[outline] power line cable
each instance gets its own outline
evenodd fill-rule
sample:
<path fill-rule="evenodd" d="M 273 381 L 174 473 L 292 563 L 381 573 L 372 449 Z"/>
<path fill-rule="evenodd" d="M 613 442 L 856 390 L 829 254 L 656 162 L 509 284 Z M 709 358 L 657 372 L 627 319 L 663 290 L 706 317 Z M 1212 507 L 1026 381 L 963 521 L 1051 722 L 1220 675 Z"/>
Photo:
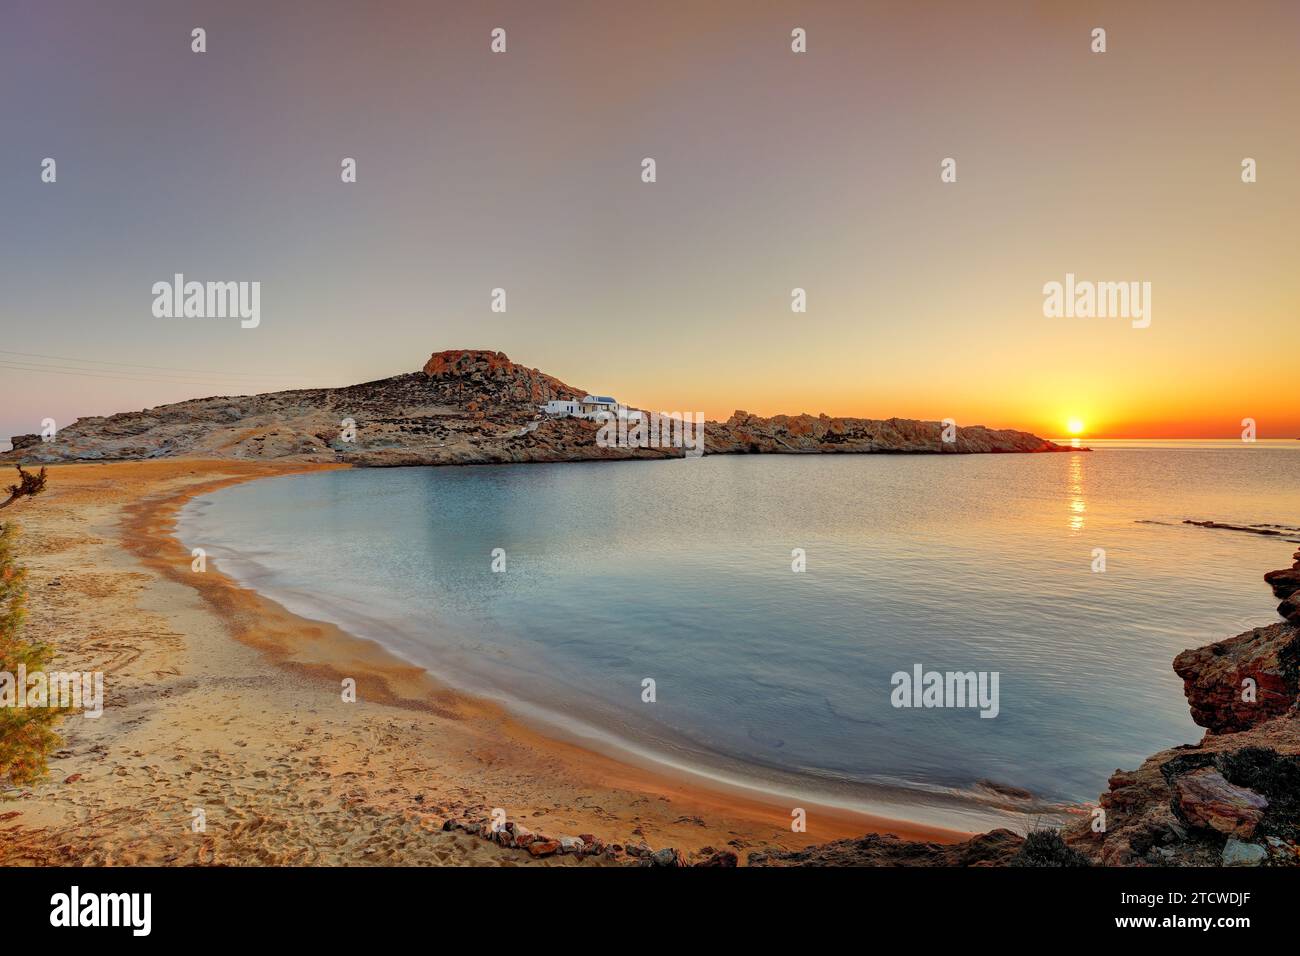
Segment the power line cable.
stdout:
<path fill-rule="evenodd" d="M 110 370 L 102 370 L 76 369 L 65 366 L 50 366 L 31 363 L 16 363 L 0 360 L 0 367 L 18 371 L 65 375 L 77 377 L 91 377 L 119 381 L 155 384 L 192 385 L 211 387 L 220 387 L 228 382 L 203 381 L 188 379 L 138 376 L 130 373 L 116 373 Z M 248 382 L 240 385 L 252 385 Z"/>
<path fill-rule="evenodd" d="M 0 354 L 23 356 L 23 357 L 52 359 L 58 361 L 129 368 L 146 369 L 167 372 L 180 372 L 211 375 L 266 378 L 258 373 L 244 372 L 232 372 L 216 370 L 204 370 L 179 367 L 156 366 L 131 363 L 125 363 L 102 360 L 90 360 L 38 353 L 29 353 L 0 349 Z"/>

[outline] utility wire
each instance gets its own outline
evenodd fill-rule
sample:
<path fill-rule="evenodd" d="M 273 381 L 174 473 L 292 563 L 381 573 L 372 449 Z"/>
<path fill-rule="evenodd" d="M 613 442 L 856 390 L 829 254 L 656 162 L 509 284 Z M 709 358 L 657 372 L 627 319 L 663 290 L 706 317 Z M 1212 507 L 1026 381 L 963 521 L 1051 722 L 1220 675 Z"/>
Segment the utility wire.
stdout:
<path fill-rule="evenodd" d="M 0 349 L 0 354 L 20 356 L 31 358 L 42 358 L 65 362 L 152 370 L 164 372 L 179 372 L 221 376 L 266 378 L 258 373 L 242 372 L 231 372 L 215 370 L 204 370 L 180 367 L 169 367 L 116 362 L 101 360 L 90 360 L 38 353 L 29 353 Z"/>
<path fill-rule="evenodd" d="M 216 379 L 198 381 L 191 375 L 164 373 L 152 373 L 122 369 L 83 368 L 76 366 L 29 362 L 9 359 L 0 354 L 0 362 L 33 370 L 58 370 L 84 374 L 105 375 L 129 377 L 145 381 L 175 381 L 198 384 L 215 383 Z"/>
<path fill-rule="evenodd" d="M 18 371 L 65 375 L 77 377 L 91 377 L 119 381 L 155 384 L 192 385 L 218 387 L 228 383 L 155 377 L 137 377 L 128 373 L 118 374 L 108 370 L 70 369 L 66 367 L 11 363 L 0 360 L 0 367 Z M 239 383 L 242 385 L 251 383 Z"/>

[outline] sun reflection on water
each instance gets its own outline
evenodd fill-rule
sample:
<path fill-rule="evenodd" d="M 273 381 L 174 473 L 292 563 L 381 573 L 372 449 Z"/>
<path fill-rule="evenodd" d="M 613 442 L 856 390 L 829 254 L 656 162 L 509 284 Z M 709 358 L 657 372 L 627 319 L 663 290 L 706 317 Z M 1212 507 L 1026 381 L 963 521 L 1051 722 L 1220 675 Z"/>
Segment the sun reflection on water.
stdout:
<path fill-rule="evenodd" d="M 1069 502 L 1069 526 L 1072 531 L 1080 531 L 1084 529 L 1085 523 L 1086 503 L 1084 499 L 1084 455 L 1080 454 L 1071 455 L 1070 463 L 1067 474 Z"/>

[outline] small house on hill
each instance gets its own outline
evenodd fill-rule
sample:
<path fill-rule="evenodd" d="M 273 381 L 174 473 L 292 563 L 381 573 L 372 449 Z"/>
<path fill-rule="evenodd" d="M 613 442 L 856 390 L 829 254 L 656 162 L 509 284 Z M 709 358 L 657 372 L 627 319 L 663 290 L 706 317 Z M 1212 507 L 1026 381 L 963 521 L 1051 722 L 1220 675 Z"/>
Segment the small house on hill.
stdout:
<path fill-rule="evenodd" d="M 612 397 L 586 395 L 581 402 L 581 412 L 583 417 L 594 418 L 604 412 L 615 416 L 619 406 L 617 401 Z"/>
<path fill-rule="evenodd" d="M 586 395 L 581 400 L 561 399 L 554 399 L 540 406 L 540 410 L 548 416 L 561 417 L 574 417 L 586 419 L 597 420 L 603 417 L 637 419 L 642 417 L 640 412 L 628 410 L 625 406 L 621 406 L 614 397 Z"/>

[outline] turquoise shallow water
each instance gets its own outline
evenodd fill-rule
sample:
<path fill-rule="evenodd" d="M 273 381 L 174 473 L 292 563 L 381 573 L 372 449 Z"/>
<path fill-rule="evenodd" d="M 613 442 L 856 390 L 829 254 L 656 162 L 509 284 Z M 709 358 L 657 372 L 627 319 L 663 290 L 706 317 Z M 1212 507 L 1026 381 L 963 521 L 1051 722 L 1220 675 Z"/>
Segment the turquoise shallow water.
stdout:
<path fill-rule="evenodd" d="M 561 731 L 768 789 L 955 825 L 988 823 L 980 780 L 1026 788 L 1046 801 L 1093 801 L 1117 767 L 1132 767 L 1157 749 L 1199 739 L 1170 663 L 1176 653 L 1276 619 L 1262 573 L 1287 563 L 1296 546 L 1280 539 L 1182 526 L 1182 518 L 1300 525 L 1300 443 L 1109 443 L 1091 453 L 1026 456 L 806 456 L 710 457 L 698 460 L 323 472 L 233 486 L 190 503 L 177 532 L 187 547 L 205 547 L 221 569 L 307 616 L 335 621 L 462 686 L 492 695 Z M 892 673 L 924 669 L 999 672 L 999 714 L 983 720 L 973 708 L 899 709 L 890 704 Z M 795 548 L 806 551 L 807 572 L 790 570 Z M 1094 548 L 1106 549 L 1106 572 L 1093 573 Z M 656 702 L 642 701 L 643 679 L 655 680 Z M 505 573 L 491 571 L 496 548 L 505 551 Z"/>

